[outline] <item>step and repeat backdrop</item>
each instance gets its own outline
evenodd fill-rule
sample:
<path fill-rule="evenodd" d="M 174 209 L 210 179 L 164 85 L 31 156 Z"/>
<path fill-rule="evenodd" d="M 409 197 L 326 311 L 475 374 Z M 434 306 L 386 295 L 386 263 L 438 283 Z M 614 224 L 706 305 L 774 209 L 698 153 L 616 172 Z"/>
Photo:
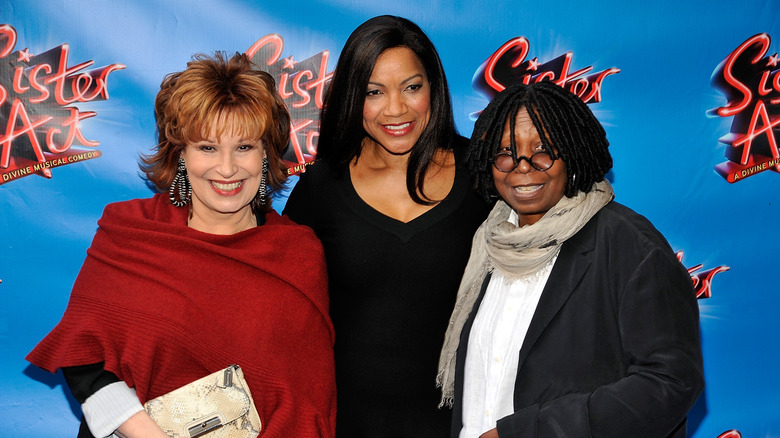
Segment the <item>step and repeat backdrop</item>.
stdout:
<path fill-rule="evenodd" d="M 724 1 L 588 2 L 472 1 L 434 2 L 365 0 L 277 1 L 223 0 L 206 1 L 0 0 L 0 313 L 0 435 L 12 437 L 75 437 L 81 410 L 58 375 L 52 375 L 29 365 L 23 358 L 59 320 L 105 204 L 153 194 L 138 170 L 138 157 L 155 146 L 154 98 L 166 73 L 183 70 L 194 53 L 245 52 L 274 77 L 293 117 L 290 145 L 286 155 L 292 184 L 316 154 L 319 110 L 340 50 L 352 30 L 369 17 L 385 14 L 401 15 L 419 24 L 438 48 L 449 80 L 458 130 L 469 137 L 476 117 L 496 91 L 514 82 L 549 80 L 574 91 L 587 102 L 607 130 L 615 165 L 610 175 L 619 201 L 648 217 L 667 238 L 691 276 L 699 301 L 707 387 L 689 416 L 689 434 L 695 437 L 780 437 L 780 317 L 780 289 L 777 276 L 779 252 L 772 239 L 780 219 L 780 2 L 768 0 L 738 2 Z M 281 212 L 287 193 L 274 199 L 274 207 Z"/>

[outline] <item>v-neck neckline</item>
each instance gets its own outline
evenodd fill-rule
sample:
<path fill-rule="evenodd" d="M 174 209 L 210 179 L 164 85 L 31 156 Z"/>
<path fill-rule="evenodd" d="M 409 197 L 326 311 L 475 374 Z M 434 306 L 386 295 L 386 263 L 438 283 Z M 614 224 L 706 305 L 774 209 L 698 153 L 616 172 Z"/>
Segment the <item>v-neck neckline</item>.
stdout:
<path fill-rule="evenodd" d="M 405 243 L 417 234 L 425 230 L 451 214 L 459 206 L 466 195 L 470 186 L 468 177 L 463 175 L 467 170 L 460 165 L 458 150 L 454 147 L 455 163 L 455 174 L 452 187 L 444 199 L 431 208 L 408 222 L 403 222 L 380 212 L 363 200 L 359 195 L 353 185 L 350 173 L 347 167 L 343 173 L 338 185 L 339 192 L 350 209 L 369 223 L 389 233 L 395 235 Z"/>

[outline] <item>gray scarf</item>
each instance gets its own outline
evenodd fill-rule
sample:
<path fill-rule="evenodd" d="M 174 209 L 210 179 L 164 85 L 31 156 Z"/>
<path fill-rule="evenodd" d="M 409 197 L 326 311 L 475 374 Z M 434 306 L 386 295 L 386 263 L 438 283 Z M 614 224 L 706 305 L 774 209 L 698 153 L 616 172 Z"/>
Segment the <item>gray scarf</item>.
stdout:
<path fill-rule="evenodd" d="M 576 233 L 604 206 L 615 197 L 610 183 L 605 180 L 594 185 L 589 193 L 580 192 L 572 198 L 564 197 L 537 222 L 529 226 L 517 227 L 507 221 L 512 208 L 500 199 L 474 235 L 469 260 L 459 287 L 456 303 L 450 319 L 441 353 L 436 384 L 442 388 L 442 400 L 440 406 L 452 406 L 454 393 L 455 360 L 462 329 L 471 312 L 480 292 L 482 282 L 487 274 L 497 270 L 510 281 L 534 274 L 547 264 L 558 252 L 560 245 Z"/>

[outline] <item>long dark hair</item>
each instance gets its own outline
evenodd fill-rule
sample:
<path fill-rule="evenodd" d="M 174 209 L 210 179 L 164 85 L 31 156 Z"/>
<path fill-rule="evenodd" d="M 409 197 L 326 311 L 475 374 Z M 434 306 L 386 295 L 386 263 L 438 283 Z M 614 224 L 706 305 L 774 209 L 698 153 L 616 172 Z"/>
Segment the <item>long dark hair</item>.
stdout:
<path fill-rule="evenodd" d="M 589 192 L 595 182 L 602 181 L 614 163 L 608 149 L 609 143 L 604 129 L 585 103 L 574 94 L 549 81 L 544 81 L 528 85 L 520 84 L 512 86 L 496 95 L 476 121 L 467 154 L 468 167 L 476 182 L 478 193 L 488 201 L 497 197 L 492 174 L 493 159 L 501 146 L 501 139 L 507 123 L 513 125 L 518 112 L 525 107 L 546 148 L 557 153 L 565 165 L 567 174 L 567 182 L 564 194 L 568 197 L 574 197 L 578 191 Z"/>
<path fill-rule="evenodd" d="M 417 25 L 407 19 L 386 15 L 372 18 L 360 25 L 349 37 L 342 51 L 332 78 L 320 119 L 321 123 L 316 159 L 326 161 L 336 172 L 341 172 L 347 164 L 360 155 L 363 140 L 367 135 L 363 127 L 363 108 L 369 79 L 378 58 L 385 50 L 396 47 L 406 47 L 415 53 L 424 67 L 430 86 L 430 119 L 425 129 L 410 152 L 406 180 L 407 189 L 412 199 L 418 204 L 431 204 L 430 200 L 424 195 L 423 186 L 426 171 L 437 149 L 452 149 L 452 144 L 457 133 L 452 113 L 449 90 L 439 56 L 431 41 Z"/>

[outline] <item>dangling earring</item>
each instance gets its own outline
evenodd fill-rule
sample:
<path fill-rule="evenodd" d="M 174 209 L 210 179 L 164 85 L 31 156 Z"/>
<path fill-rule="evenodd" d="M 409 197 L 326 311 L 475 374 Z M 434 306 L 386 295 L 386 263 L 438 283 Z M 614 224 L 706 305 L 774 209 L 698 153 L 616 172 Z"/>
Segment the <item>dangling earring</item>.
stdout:
<path fill-rule="evenodd" d="M 171 203 L 177 207 L 181 207 L 187 205 L 191 198 L 192 190 L 186 171 L 185 160 L 181 157 L 179 157 L 177 171 L 169 189 L 169 198 Z M 176 193 L 176 189 L 178 189 L 178 193 Z"/>
<path fill-rule="evenodd" d="M 257 194 L 260 205 L 264 205 L 268 200 L 268 195 L 267 197 L 268 190 L 266 186 L 266 181 L 268 177 L 268 158 L 263 158 L 263 172 L 260 178 L 260 186 L 257 190 Z"/>
<path fill-rule="evenodd" d="M 267 189 L 266 185 L 268 168 L 268 162 L 267 158 L 263 158 L 262 165 L 262 172 L 260 184 L 258 191 L 260 205 L 264 206 L 267 201 Z"/>

